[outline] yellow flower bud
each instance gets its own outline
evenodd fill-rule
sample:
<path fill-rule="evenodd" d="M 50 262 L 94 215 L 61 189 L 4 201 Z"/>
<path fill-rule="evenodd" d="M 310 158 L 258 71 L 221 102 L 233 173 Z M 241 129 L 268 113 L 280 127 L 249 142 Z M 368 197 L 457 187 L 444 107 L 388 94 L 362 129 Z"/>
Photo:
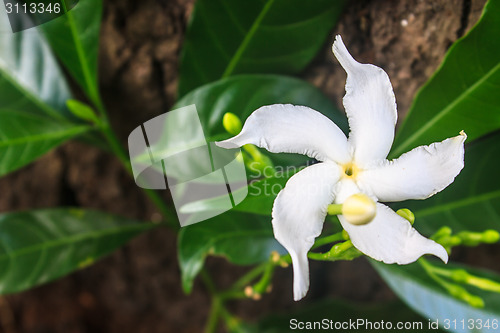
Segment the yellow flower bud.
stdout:
<path fill-rule="evenodd" d="M 344 202 L 342 206 L 342 214 L 347 221 L 352 224 L 357 225 L 363 225 L 368 223 L 372 221 L 376 214 L 376 204 L 371 198 L 366 195 L 362 193 L 358 193 L 351 196 L 347 198 Z"/>
<path fill-rule="evenodd" d="M 229 133 L 233 135 L 236 135 L 240 133 L 242 128 L 242 124 L 240 119 L 235 114 L 228 112 L 224 114 L 222 122 L 223 124 L 224 129 Z"/>

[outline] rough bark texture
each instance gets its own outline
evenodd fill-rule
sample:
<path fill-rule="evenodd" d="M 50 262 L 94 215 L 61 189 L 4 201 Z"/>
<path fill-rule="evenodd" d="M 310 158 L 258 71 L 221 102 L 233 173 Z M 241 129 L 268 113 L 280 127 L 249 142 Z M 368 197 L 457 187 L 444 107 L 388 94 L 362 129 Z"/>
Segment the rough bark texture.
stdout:
<path fill-rule="evenodd" d="M 198 281 L 192 294 L 186 297 L 181 290 L 180 273 L 176 256 L 176 236 L 168 230 L 156 230 L 133 240 L 129 245 L 94 265 L 55 282 L 15 295 L 0 298 L 0 330 L 7 333 L 148 332 L 200 332 L 206 319 L 211 300 Z M 105 0 L 104 19 L 101 32 L 100 77 L 102 91 L 114 125 L 122 140 L 140 123 L 166 111 L 174 103 L 178 77 L 178 57 L 194 0 L 134 0 Z M 360 61 L 376 64 L 387 71 L 393 83 L 400 113 L 405 114 L 417 89 L 428 79 L 439 65 L 448 47 L 477 21 L 485 0 L 422 0 L 400 1 L 365 0 L 351 2 L 331 36 L 341 33 L 352 54 Z M 38 161 L 0 180 L 0 210 L 5 211 L 66 205 L 75 205 L 94 208 L 141 219 L 153 218 L 157 212 L 113 157 L 95 148 L 79 143 L 68 143 L 46 155 Z M 370 302 L 395 297 L 363 258 L 352 262 L 326 263 L 311 263 L 312 284 L 308 299 L 298 305 L 292 301 L 292 269 L 279 269 L 276 274 L 274 291 L 259 302 L 245 301 L 232 303 L 231 309 L 246 319 L 253 320 L 272 311 L 286 311 L 323 296 Z M 319 87 L 340 106 L 346 75 L 333 58 L 328 42 L 320 54 L 301 76 Z M 220 285 L 227 285 L 247 269 L 229 265 L 222 259 L 210 259 L 208 265 Z M 478 256 L 483 267 L 494 268 L 491 260 L 499 248 L 490 246 L 459 253 L 454 257 L 466 260 Z"/>

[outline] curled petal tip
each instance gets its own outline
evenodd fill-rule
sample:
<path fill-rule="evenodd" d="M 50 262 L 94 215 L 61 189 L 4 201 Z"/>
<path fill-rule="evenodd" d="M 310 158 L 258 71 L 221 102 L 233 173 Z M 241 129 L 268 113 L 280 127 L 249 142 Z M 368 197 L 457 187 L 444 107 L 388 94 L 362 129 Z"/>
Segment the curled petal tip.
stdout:
<path fill-rule="evenodd" d="M 467 139 L 467 136 L 464 130 L 461 130 L 459 133 L 460 136 L 462 136 L 464 141 Z"/>
<path fill-rule="evenodd" d="M 332 46 L 332 51 L 336 57 L 342 65 L 344 67 L 343 61 L 345 63 L 350 60 L 351 57 L 345 45 L 344 44 L 342 39 L 340 35 L 336 35 L 334 42 Z"/>
<path fill-rule="evenodd" d="M 290 250 L 290 254 L 292 258 L 294 276 L 293 279 L 293 291 L 294 301 L 298 301 L 305 297 L 308 291 L 309 287 L 309 265 L 307 257 L 307 251 L 300 251 L 300 253 L 296 253 Z"/>
<path fill-rule="evenodd" d="M 221 141 L 217 141 L 215 142 L 216 146 L 227 149 L 232 149 L 240 147 L 241 146 L 234 142 L 233 141 L 234 138 L 232 138 L 227 140 Z"/>
<path fill-rule="evenodd" d="M 433 253 L 428 253 L 434 255 L 440 259 L 446 264 L 448 263 L 448 261 L 449 257 L 447 252 L 443 246 L 437 243 L 435 244 L 438 246 Z"/>

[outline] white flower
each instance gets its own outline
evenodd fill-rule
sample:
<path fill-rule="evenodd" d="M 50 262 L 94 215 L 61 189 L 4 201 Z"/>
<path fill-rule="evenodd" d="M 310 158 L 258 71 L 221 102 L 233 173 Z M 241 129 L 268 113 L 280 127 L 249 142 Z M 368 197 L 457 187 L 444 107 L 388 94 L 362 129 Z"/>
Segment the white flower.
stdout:
<path fill-rule="evenodd" d="M 240 134 L 217 144 L 223 148 L 233 148 L 247 144 L 253 144 L 275 153 L 281 152 L 305 154 L 322 162 L 308 167 L 291 177 L 274 202 L 272 221 L 275 237 L 289 252 L 293 261 L 294 281 L 294 299 L 299 300 L 305 296 L 309 287 L 309 271 L 307 254 L 321 232 L 328 206 L 333 203 L 342 203 L 350 196 L 357 193 L 365 193 L 376 201 L 388 202 L 428 198 L 451 184 L 463 167 L 465 133 L 428 146 L 420 146 L 392 161 L 386 159 L 392 145 L 397 115 L 395 98 L 388 75 L 380 68 L 370 64 L 361 64 L 354 60 L 345 47 L 339 35 L 333 45 L 333 52 L 347 73 L 346 93 L 343 99 L 350 127 L 349 140 L 334 123 L 320 113 L 307 107 L 281 104 L 260 107 L 248 117 Z M 407 221 L 385 205 L 377 202 L 376 215 L 372 222 L 364 225 L 354 225 L 347 222 L 344 216 L 339 215 L 340 222 L 349 235 L 354 246 L 366 255 L 385 263 L 409 264 L 425 254 L 432 254 L 447 262 L 449 256 L 441 245 L 420 235 Z"/>

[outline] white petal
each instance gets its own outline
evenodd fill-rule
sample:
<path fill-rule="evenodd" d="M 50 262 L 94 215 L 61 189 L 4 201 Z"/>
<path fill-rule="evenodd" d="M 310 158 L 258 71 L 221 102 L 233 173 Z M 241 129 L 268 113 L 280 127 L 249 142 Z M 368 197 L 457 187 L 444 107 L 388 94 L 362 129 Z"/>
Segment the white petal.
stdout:
<path fill-rule="evenodd" d="M 356 163 L 362 166 L 372 161 L 385 159 L 390 150 L 394 137 L 394 131 L 397 118 L 396 103 L 391 83 L 387 74 L 380 68 L 370 64 L 360 64 L 351 56 L 342 41 L 341 37 L 337 35 L 332 49 L 336 57 L 347 73 L 346 92 L 343 100 L 350 126 L 349 143 L 354 151 L 354 159 Z"/>
<path fill-rule="evenodd" d="M 396 263 L 401 265 L 411 263 L 415 261 L 424 254 L 432 254 L 438 257 L 445 263 L 448 261 L 448 255 L 445 249 L 439 244 L 431 240 L 424 237 L 415 230 L 407 220 L 398 215 L 388 207 L 377 202 L 377 214 L 373 221 L 365 225 L 353 225 L 349 223 L 339 214 L 339 219 L 342 225 L 349 235 L 354 246 L 360 251 L 374 259 L 389 264 Z"/>
<path fill-rule="evenodd" d="M 307 254 L 314 243 L 315 237 L 320 236 L 328 205 L 334 201 L 334 188 L 340 176 L 340 169 L 335 163 L 327 162 L 312 165 L 308 167 L 291 177 L 284 188 L 278 195 L 274 203 L 272 215 L 273 219 L 272 223 L 275 237 L 289 252 L 292 259 L 294 275 L 294 297 L 296 301 L 302 299 L 308 291 L 309 285 L 309 271 Z"/>
<path fill-rule="evenodd" d="M 393 161 L 385 161 L 378 167 L 360 172 L 358 176 L 358 184 L 362 191 L 373 194 L 381 201 L 399 201 L 411 199 L 425 199 L 446 188 L 461 171 L 464 165 L 464 142 L 467 135 L 463 134 L 428 146 L 420 146 L 405 154 Z"/>
<path fill-rule="evenodd" d="M 327 117 L 312 109 L 304 106 L 296 106 L 289 104 L 276 104 L 259 108 L 250 115 L 246 121 L 240 134 L 230 139 L 216 143 L 219 147 L 228 148 L 240 147 L 246 144 L 253 144 L 274 153 L 282 152 L 303 154 L 321 161 L 334 161 L 340 163 L 346 163 L 350 159 L 347 148 L 347 140 L 343 132 Z"/>
<path fill-rule="evenodd" d="M 432 254 L 438 257 L 446 263 L 448 260 L 448 255 L 445 249 L 439 244 L 424 237 L 415 230 L 407 220 L 398 215 L 388 207 L 377 202 L 377 212 L 375 218 L 369 223 L 365 225 L 353 225 L 346 221 L 341 214 L 338 216 L 343 228 L 347 231 L 354 246 L 359 250 L 370 257 L 388 264 L 396 263 L 401 264 L 407 264 L 415 261 L 421 256 L 425 254 Z M 337 184 L 336 191 L 337 195 L 335 200 L 338 204 L 342 202 L 351 195 L 360 191 L 352 180 L 343 180 Z"/>

